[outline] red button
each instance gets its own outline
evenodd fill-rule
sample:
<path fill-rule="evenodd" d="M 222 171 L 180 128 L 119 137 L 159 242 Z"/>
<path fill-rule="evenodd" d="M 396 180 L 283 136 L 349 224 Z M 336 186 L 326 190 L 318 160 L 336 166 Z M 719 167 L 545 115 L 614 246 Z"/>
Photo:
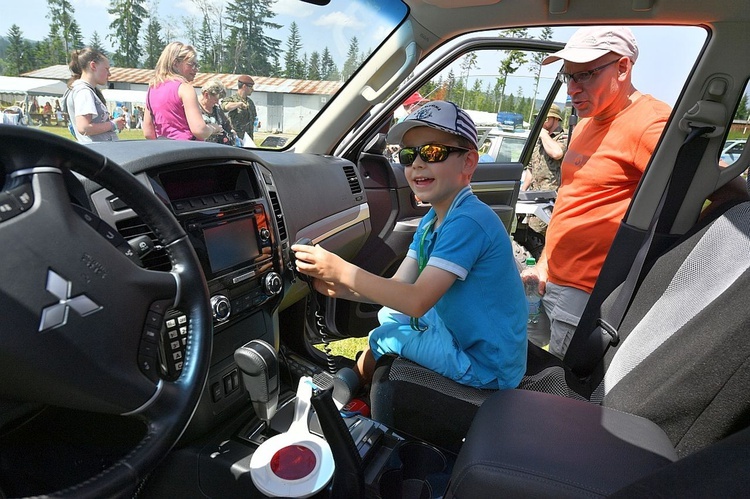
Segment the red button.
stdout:
<path fill-rule="evenodd" d="M 290 445 L 279 450 L 275 453 L 270 462 L 270 467 L 274 474 L 283 479 L 290 480 L 295 480 L 303 478 L 309 475 L 315 467 L 316 463 L 316 455 L 308 448 L 301 445 Z"/>

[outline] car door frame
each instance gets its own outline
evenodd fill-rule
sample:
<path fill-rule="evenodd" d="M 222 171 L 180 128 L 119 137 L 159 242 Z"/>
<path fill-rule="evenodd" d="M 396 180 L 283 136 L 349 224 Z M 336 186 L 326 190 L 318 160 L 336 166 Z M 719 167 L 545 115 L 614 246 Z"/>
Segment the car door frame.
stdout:
<path fill-rule="evenodd" d="M 395 109 L 409 96 L 446 67 L 467 53 L 479 50 L 519 50 L 540 52 L 555 52 L 565 45 L 559 42 L 531 39 L 517 39 L 481 36 L 476 38 L 450 42 L 443 49 L 438 62 L 416 71 L 409 81 L 384 103 L 373 107 L 338 147 L 335 154 L 351 160 L 359 169 L 371 214 L 372 232 L 353 263 L 377 275 L 388 277 L 392 275 L 406 254 L 420 219 L 429 210 L 429 206 L 420 204 L 407 184 L 402 165 L 390 161 L 381 151 L 385 151 L 385 137 Z M 512 226 L 523 170 L 530 160 L 542 123 L 537 121 L 532 126 L 521 156 L 517 162 L 497 163 L 480 163 L 472 179 L 471 186 L 476 195 L 496 212 L 509 232 Z M 326 340 L 366 336 L 373 327 L 377 326 L 377 313 L 380 306 L 327 298 L 325 308 Z M 555 80 L 539 112 L 544 114 L 556 97 L 561 85 Z M 307 327 L 313 343 L 320 340 L 317 327 Z"/>

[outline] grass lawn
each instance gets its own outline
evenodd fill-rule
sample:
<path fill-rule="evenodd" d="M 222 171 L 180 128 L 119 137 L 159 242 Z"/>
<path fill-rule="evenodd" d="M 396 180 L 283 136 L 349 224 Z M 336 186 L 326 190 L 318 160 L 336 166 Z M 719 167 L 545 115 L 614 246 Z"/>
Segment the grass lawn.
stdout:
<path fill-rule="evenodd" d="M 142 129 L 127 129 L 120 132 L 119 135 L 120 140 L 145 140 Z M 46 126 L 33 127 L 35 128 L 74 140 L 74 138 L 70 133 L 66 127 L 60 126 Z M 267 133 L 258 132 L 253 135 L 257 143 L 260 144 L 263 140 L 271 134 Z M 291 140 L 292 136 L 288 135 L 280 135 Z"/>
<path fill-rule="evenodd" d="M 353 338 L 334 341 L 329 344 L 333 355 L 339 355 L 354 360 L 356 353 L 363 350 L 367 344 L 367 337 L 360 338 Z M 324 352 L 323 345 L 321 344 L 315 347 Z"/>

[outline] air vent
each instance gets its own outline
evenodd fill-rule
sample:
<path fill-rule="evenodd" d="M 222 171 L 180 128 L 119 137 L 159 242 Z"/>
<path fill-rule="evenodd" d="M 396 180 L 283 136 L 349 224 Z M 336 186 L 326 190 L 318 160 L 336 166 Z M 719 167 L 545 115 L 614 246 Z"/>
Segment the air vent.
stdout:
<path fill-rule="evenodd" d="M 284 219 L 278 197 L 277 193 L 274 191 L 269 191 L 269 196 L 270 200 L 274 213 L 279 234 L 280 241 L 287 240 L 287 233 Z"/>
<path fill-rule="evenodd" d="M 156 244 L 160 244 L 153 233 L 146 224 L 144 224 L 140 218 L 135 217 L 126 220 L 118 221 L 116 227 L 119 233 L 127 240 L 142 235 L 147 235 Z M 155 249 L 141 259 L 145 268 L 152 270 L 163 271 L 168 271 L 172 269 L 171 261 L 165 249 L 156 250 Z"/>
<path fill-rule="evenodd" d="M 343 169 L 350 187 L 352 194 L 358 194 L 362 192 L 362 188 L 353 166 L 344 166 Z"/>

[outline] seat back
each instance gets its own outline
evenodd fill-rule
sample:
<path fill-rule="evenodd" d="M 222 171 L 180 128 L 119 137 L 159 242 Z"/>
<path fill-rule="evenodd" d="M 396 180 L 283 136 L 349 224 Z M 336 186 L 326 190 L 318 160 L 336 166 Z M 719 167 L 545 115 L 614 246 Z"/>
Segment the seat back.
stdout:
<path fill-rule="evenodd" d="M 687 455 L 750 425 L 750 345 L 747 336 L 750 331 L 750 308 L 747 304 L 750 290 L 750 201 L 733 206 L 709 223 L 692 232 L 657 260 L 639 288 L 620 328 L 622 341 L 618 347 L 610 350 L 605 358 L 605 373 L 602 385 L 604 396 L 603 405 L 648 418 L 661 426 L 667 433 L 681 456 Z"/>

